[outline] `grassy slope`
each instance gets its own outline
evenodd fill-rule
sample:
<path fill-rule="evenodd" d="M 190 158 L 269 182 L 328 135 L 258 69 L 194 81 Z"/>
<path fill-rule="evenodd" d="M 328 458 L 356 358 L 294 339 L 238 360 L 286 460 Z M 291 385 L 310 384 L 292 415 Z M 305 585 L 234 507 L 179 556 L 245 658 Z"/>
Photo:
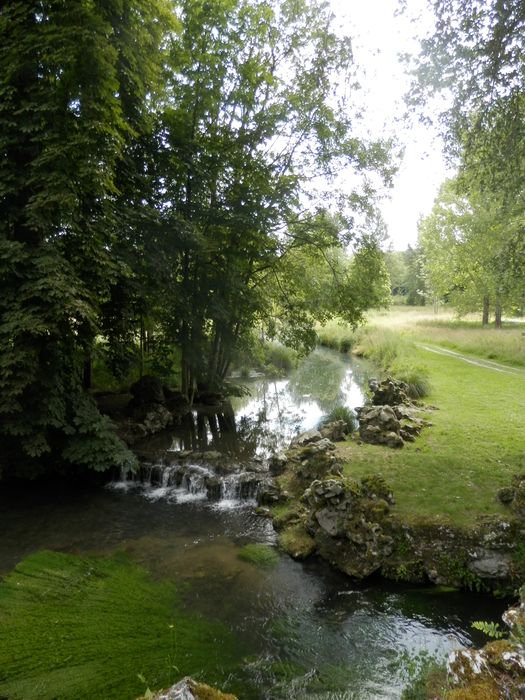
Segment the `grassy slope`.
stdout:
<path fill-rule="evenodd" d="M 394 451 L 380 446 L 360 445 L 350 441 L 341 447 L 342 456 L 348 459 L 347 473 L 360 477 L 368 473 L 382 472 L 392 486 L 397 502 L 397 509 L 404 517 L 415 516 L 449 520 L 459 525 L 469 525 L 479 514 L 510 514 L 495 499 L 496 489 L 509 484 L 512 475 L 525 469 L 525 432 L 522 425 L 525 412 L 525 377 L 512 376 L 470 365 L 458 359 L 438 355 L 414 348 L 410 352 L 414 363 L 428 368 L 433 392 L 425 401 L 440 408 L 428 415 L 434 426 L 424 431 L 415 443 L 406 445 L 402 450 Z M 410 324 L 399 322 L 399 315 L 392 325 L 406 328 Z M 439 343 L 439 337 L 435 335 L 432 342 Z"/>

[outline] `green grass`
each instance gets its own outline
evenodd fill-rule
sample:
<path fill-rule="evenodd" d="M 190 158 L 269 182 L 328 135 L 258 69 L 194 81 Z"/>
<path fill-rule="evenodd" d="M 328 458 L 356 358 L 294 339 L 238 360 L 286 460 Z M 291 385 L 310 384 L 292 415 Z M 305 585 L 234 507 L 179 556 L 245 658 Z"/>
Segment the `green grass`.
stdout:
<path fill-rule="evenodd" d="M 496 514 L 509 515 L 509 511 L 495 499 L 497 489 L 510 483 L 512 475 L 525 470 L 525 432 L 522 425 L 525 412 L 525 377 L 508 375 L 468 364 L 458 359 L 434 354 L 412 346 L 410 356 L 414 364 L 425 364 L 433 390 L 426 401 L 440 409 L 424 415 L 435 425 L 425 429 L 416 441 L 397 451 L 374 445 L 346 443 L 340 449 L 343 456 L 348 455 L 347 473 L 357 478 L 380 471 L 394 490 L 396 509 L 402 516 L 447 520 L 459 525 L 469 525 L 480 515 Z"/>
<path fill-rule="evenodd" d="M 336 320 L 332 320 L 317 329 L 318 338 L 320 345 L 330 348 L 337 351 L 345 353 L 349 352 L 354 345 L 356 340 L 356 332 L 347 325 Z"/>
<path fill-rule="evenodd" d="M 253 564 L 262 568 L 272 568 L 276 566 L 279 560 L 279 555 L 275 548 L 269 545 L 263 544 L 254 544 L 248 544 L 242 547 L 238 554 L 239 559 Z"/>
<path fill-rule="evenodd" d="M 517 324 L 498 330 L 490 327 L 486 328 L 458 322 L 454 323 L 431 322 L 420 322 L 413 331 L 414 337 L 422 341 L 436 344 L 455 351 L 515 366 L 525 367 L 525 338 L 522 325 Z"/>
<path fill-rule="evenodd" d="M 181 610 L 175 585 L 171 582 L 152 580 L 146 571 L 121 555 L 109 559 L 80 557 L 45 551 L 41 551 L 25 559 L 0 584 L 0 696 L 15 700 L 63 700 L 136 698 L 145 691 L 145 683 L 138 678 L 141 674 L 150 688 L 166 687 L 185 675 L 204 675 L 207 681 L 218 685 L 225 680 L 234 663 L 235 643 L 231 635 L 220 625 L 186 613 Z"/>

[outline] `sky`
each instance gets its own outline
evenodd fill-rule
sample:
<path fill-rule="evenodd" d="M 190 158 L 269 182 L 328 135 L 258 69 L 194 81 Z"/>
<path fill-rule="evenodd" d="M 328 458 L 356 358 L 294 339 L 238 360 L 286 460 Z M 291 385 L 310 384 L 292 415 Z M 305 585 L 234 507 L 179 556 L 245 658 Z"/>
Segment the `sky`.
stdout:
<path fill-rule="evenodd" d="M 407 12 L 395 17 L 398 0 L 329 0 L 341 32 L 352 37 L 354 57 L 360 68 L 359 74 L 367 109 L 366 121 L 369 132 L 377 137 L 395 135 L 404 146 L 405 150 L 401 165 L 388 199 L 382 202 L 381 209 L 394 250 L 403 250 L 417 242 L 417 223 L 419 218 L 429 213 L 440 184 L 451 174 L 446 165 L 442 150 L 443 145 L 437 131 L 420 124 L 414 117 L 408 125 L 397 122 L 407 110 L 402 100 L 410 82 L 398 55 L 402 52 L 416 53 L 418 49 L 418 37 L 432 26 L 432 19 L 426 7 L 426 0 L 407 0 Z"/>

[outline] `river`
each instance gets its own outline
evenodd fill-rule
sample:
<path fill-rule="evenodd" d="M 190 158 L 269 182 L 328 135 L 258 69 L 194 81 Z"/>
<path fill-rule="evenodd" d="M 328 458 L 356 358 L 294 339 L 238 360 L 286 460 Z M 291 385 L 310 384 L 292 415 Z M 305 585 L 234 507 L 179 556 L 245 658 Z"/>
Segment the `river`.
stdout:
<path fill-rule="evenodd" d="M 279 553 L 275 567 L 264 570 L 239 558 L 239 552 L 246 543 L 275 544 L 276 538 L 270 521 L 255 514 L 252 500 L 235 498 L 231 492 L 219 500 L 208 501 L 203 490 L 169 483 L 138 483 L 127 480 L 112 484 L 109 488 L 74 488 L 61 484 L 5 490 L 0 494 L 0 575 L 6 575 L 23 558 L 40 549 L 76 554 L 110 555 L 122 551 L 146 568 L 155 579 L 181 582 L 183 608 L 206 620 L 218 623 L 237 640 L 237 656 L 226 672 L 209 661 L 203 669 L 208 679 L 237 694 L 241 700 L 366 700 L 399 698 L 409 675 L 407 670 L 429 655 L 441 660 L 453 648 L 483 641 L 470 624 L 476 620 L 497 620 L 505 605 L 488 596 L 398 585 L 379 580 L 356 583 L 315 558 L 301 563 Z M 284 445 L 296 431 L 312 427 L 333 405 L 359 406 L 369 369 L 330 352 L 319 351 L 305 361 L 289 378 L 270 382 L 260 378 L 247 382 L 252 394 L 236 401 L 235 410 L 239 440 L 247 440 L 259 456 Z M 177 438 L 170 437 L 166 445 L 177 448 Z M 56 698 L 71 697 L 57 689 Z"/>

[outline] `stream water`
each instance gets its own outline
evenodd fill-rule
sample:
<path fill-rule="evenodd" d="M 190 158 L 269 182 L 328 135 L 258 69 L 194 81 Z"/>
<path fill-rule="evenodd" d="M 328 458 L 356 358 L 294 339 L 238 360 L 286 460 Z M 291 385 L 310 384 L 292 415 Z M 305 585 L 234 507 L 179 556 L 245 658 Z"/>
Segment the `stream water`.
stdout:
<path fill-rule="evenodd" d="M 205 618 L 222 623 L 241 643 L 237 670 L 223 680 L 223 688 L 236 692 L 241 700 L 327 700 L 399 698 L 415 659 L 430 655 L 442 659 L 453 648 L 483 641 L 470 625 L 475 620 L 497 620 L 505 605 L 487 596 L 402 586 L 378 581 L 357 584 L 317 559 L 299 563 L 282 554 L 273 569 L 262 569 L 238 558 L 240 548 L 247 543 L 274 544 L 276 538 L 270 521 L 254 514 L 252 493 L 241 494 L 232 480 L 222 483 L 214 499 L 208 500 L 204 481 L 214 473 L 211 467 L 194 464 L 178 478 L 165 476 L 168 468 L 158 465 L 156 475 L 135 482 L 126 478 L 103 489 L 72 489 L 64 485 L 0 492 L 0 575 L 7 573 L 25 556 L 42 548 L 78 554 L 95 553 L 104 555 L 123 550 L 157 577 L 183 582 L 184 608 Z M 337 404 L 358 405 L 362 402 L 361 388 L 368 372 L 364 365 L 355 366 L 331 352 L 315 352 L 289 379 L 270 382 L 259 379 L 250 382 L 252 395 L 238 400 L 235 407 L 238 437 L 260 455 L 285 444 L 295 432 L 312 427 L 321 415 Z M 164 447 L 177 447 L 177 437 L 167 436 Z"/>

